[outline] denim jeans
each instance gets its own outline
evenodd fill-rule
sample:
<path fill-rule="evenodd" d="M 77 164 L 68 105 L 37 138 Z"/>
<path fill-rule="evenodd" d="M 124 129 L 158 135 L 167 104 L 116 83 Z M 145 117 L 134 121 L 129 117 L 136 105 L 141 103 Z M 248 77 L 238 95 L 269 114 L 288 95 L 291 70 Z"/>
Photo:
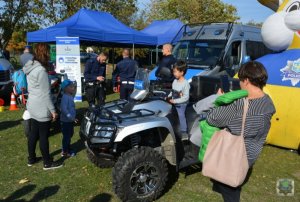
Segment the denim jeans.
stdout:
<path fill-rule="evenodd" d="M 185 113 L 187 105 L 188 104 L 177 104 L 175 105 L 178 115 L 178 116 L 180 123 L 180 131 L 183 132 L 187 132 L 187 125 Z"/>
<path fill-rule="evenodd" d="M 62 138 L 62 151 L 65 152 L 70 152 L 70 147 L 71 139 L 73 135 L 74 131 L 74 123 L 72 122 L 61 122 L 62 130 L 63 137 Z"/>

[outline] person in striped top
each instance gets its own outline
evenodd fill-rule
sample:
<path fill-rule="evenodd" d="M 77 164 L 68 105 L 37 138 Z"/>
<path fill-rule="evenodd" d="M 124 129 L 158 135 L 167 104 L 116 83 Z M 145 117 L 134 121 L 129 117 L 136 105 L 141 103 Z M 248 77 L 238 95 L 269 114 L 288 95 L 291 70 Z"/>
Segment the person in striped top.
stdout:
<path fill-rule="evenodd" d="M 245 143 L 248 161 L 250 170 L 261 152 L 271 125 L 271 119 L 276 110 L 270 97 L 263 92 L 263 88 L 266 84 L 268 77 L 265 67 L 260 62 L 252 61 L 242 65 L 238 73 L 241 89 L 248 90 L 249 108 L 246 117 L 244 136 Z M 243 99 L 239 99 L 231 104 L 212 109 L 207 116 L 207 122 L 211 125 L 220 128 L 227 128 L 233 135 L 237 135 L 241 134 L 243 110 Z M 240 201 L 241 186 L 236 188 L 231 187 L 213 180 L 213 190 L 221 194 L 225 202 L 233 202 Z"/>

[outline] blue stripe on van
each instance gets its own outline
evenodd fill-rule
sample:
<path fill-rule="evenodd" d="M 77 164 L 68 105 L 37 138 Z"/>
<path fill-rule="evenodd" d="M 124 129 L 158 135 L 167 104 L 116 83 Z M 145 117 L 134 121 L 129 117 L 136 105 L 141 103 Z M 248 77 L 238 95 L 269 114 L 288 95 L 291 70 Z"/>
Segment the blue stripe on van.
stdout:
<path fill-rule="evenodd" d="M 205 70 L 199 69 L 188 69 L 186 75 L 185 74 L 185 79 L 188 80 L 192 79 L 193 76 L 196 76 L 203 72 Z M 156 66 L 150 73 L 149 76 L 149 80 L 155 80 L 157 79 L 155 75 L 155 70 L 156 72 L 157 68 Z"/>

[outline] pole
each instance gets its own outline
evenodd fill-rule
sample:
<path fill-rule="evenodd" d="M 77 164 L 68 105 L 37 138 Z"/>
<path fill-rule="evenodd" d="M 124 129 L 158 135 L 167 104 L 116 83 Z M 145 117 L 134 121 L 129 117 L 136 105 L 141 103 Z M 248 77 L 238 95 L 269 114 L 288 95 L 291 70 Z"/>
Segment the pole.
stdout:
<path fill-rule="evenodd" d="M 150 61 L 151 59 L 150 63 L 152 66 L 153 62 L 152 49 L 150 49 Z"/>
<path fill-rule="evenodd" d="M 112 65 L 114 71 L 115 68 L 115 50 L 113 46 L 112 52 L 113 50 L 112 55 Z"/>
<path fill-rule="evenodd" d="M 156 47 L 156 64 L 158 61 L 158 44 Z"/>
<path fill-rule="evenodd" d="M 133 59 L 135 59 L 135 48 L 134 50 L 135 47 L 133 42 Z"/>

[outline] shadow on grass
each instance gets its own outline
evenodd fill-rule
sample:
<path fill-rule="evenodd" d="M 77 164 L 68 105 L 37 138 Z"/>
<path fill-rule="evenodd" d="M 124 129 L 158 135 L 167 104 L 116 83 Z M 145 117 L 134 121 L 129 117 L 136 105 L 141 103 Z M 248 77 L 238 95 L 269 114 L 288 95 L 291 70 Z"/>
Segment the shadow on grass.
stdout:
<path fill-rule="evenodd" d="M 92 202 L 101 202 L 99 201 L 103 202 L 107 202 L 111 201 L 112 196 L 111 195 L 106 193 L 101 193 L 103 194 L 100 194 L 94 197 L 89 201 Z"/>
<path fill-rule="evenodd" d="M 36 188 L 36 185 L 29 184 L 15 191 L 9 196 L 6 198 L 2 200 L 0 200 L 1 202 L 8 201 L 19 201 L 17 202 L 23 201 L 27 201 L 23 199 L 19 199 L 24 196 L 25 196 L 31 192 Z M 58 191 L 60 187 L 57 185 L 53 185 L 55 186 L 49 186 L 44 188 L 36 193 L 30 201 L 41 201 L 46 199 L 51 196 L 56 194 Z"/>
<path fill-rule="evenodd" d="M 16 126 L 22 123 L 20 122 L 22 121 L 20 118 L 19 120 L 11 121 L 6 121 L 0 122 L 0 131 L 8 129 Z"/>

